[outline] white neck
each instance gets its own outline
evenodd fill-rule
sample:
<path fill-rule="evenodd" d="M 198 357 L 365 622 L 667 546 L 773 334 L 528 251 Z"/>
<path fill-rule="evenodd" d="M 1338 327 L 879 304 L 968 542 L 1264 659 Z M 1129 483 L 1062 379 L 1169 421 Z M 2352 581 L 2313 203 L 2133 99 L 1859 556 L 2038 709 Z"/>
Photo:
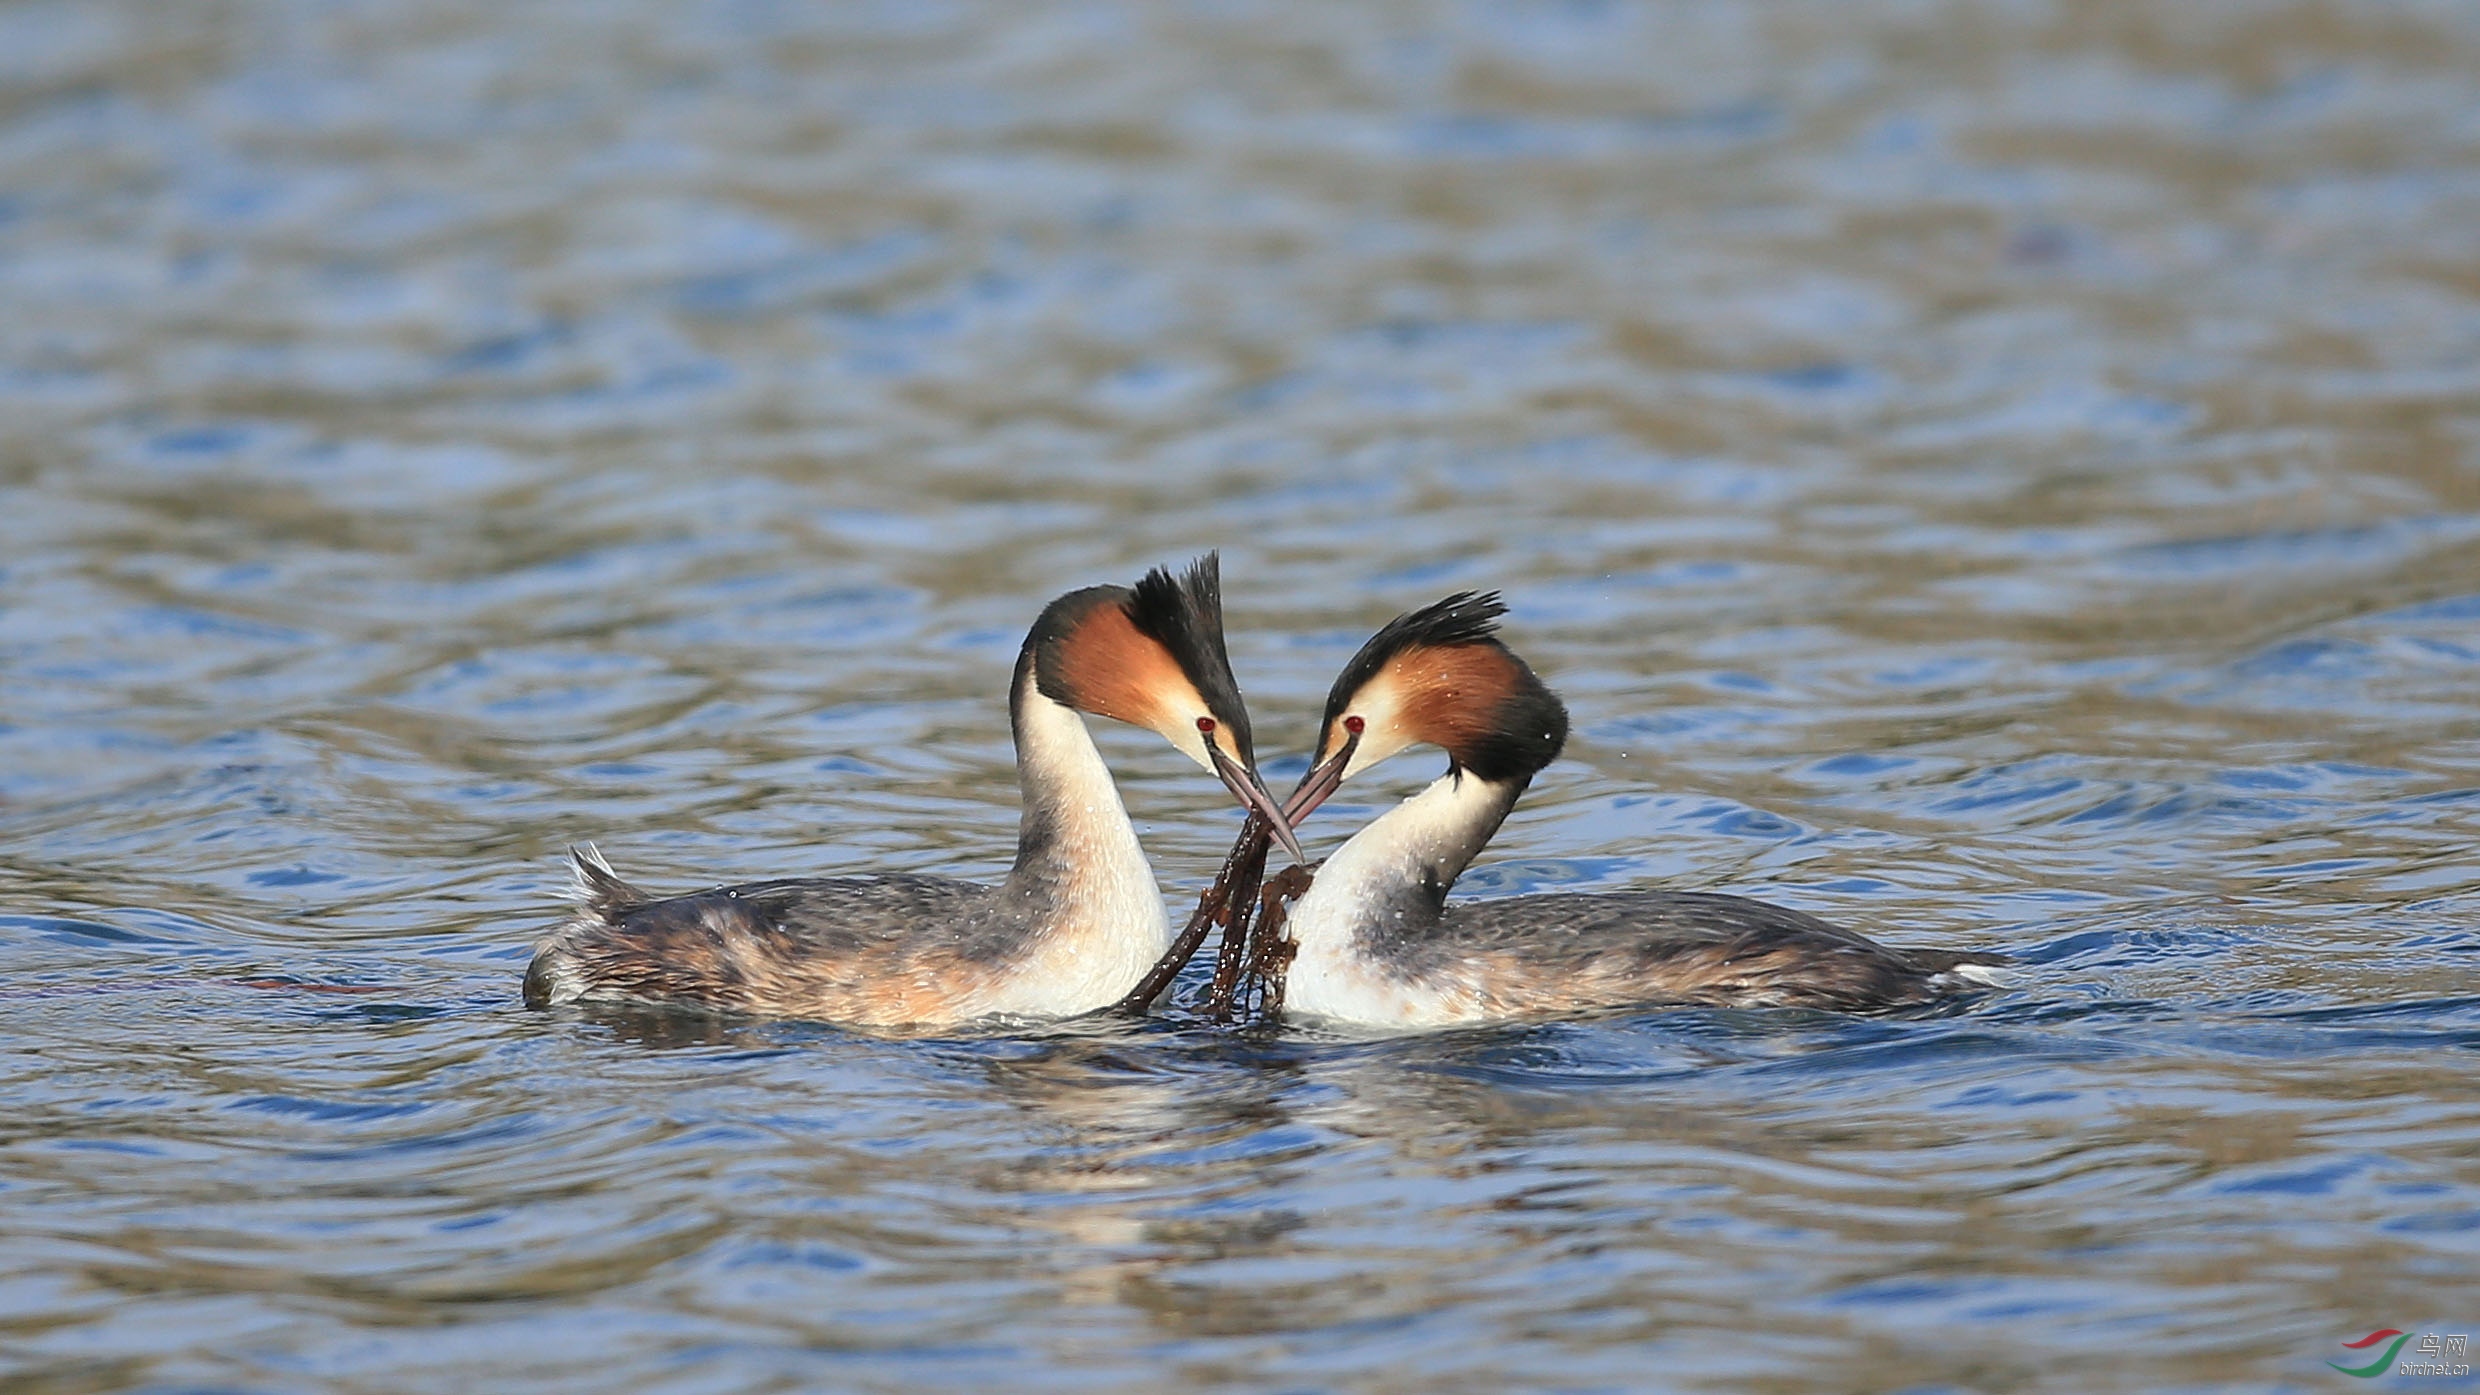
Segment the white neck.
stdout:
<path fill-rule="evenodd" d="M 1317 870 L 1312 887 L 1292 909 L 1287 927 L 1297 948 L 1284 990 L 1287 1013 L 1381 1028 L 1420 1027 L 1472 1020 L 1479 1010 L 1471 985 L 1454 974 L 1424 971 L 1414 942 L 1434 932 L 1447 890 L 1498 827 L 1526 783 L 1495 784 L 1451 773 L 1363 828 Z"/>
<path fill-rule="evenodd" d="M 1024 806 L 1018 859 L 1004 890 L 1034 907 L 1038 923 L 1027 955 L 983 995 L 977 1011 L 993 1014 L 1070 1015 L 1104 1007 L 1132 989 L 1168 946 L 1171 930 L 1153 875 L 1112 777 L 1079 713 L 1037 691 L 1029 665 L 1019 677 L 1014 707 L 1018 767 Z"/>
<path fill-rule="evenodd" d="M 1497 830 L 1524 784 L 1497 784 L 1452 771 L 1363 828 L 1317 869 L 1312 887 L 1291 910 L 1287 927 L 1303 958 L 1342 952 L 1360 931 L 1396 926 L 1417 930 L 1409 918 L 1434 918 L 1448 889 Z"/>

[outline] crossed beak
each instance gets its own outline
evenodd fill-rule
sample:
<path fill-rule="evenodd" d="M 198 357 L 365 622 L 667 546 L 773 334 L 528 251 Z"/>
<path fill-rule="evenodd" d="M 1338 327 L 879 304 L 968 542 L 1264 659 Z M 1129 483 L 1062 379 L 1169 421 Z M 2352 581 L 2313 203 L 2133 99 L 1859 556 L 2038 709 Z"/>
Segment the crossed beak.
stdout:
<path fill-rule="evenodd" d="M 1241 806 L 1266 818 L 1273 836 L 1296 862 L 1305 862 L 1306 858 L 1281 803 L 1272 796 L 1255 769 L 1227 754 L 1209 732 L 1204 740 L 1215 772 Z"/>

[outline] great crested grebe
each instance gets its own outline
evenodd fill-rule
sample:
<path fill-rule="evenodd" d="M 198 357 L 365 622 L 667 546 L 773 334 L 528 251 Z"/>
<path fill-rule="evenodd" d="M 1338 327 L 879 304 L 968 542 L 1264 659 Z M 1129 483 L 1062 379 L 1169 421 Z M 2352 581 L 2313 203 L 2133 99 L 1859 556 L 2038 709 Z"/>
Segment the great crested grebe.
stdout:
<path fill-rule="evenodd" d="M 1016 864 L 998 886 L 907 873 L 764 881 L 657 899 L 621 880 L 591 846 L 573 851 L 579 910 L 538 948 L 523 983 L 526 1003 L 537 1008 L 586 998 L 651 1002 L 820 1019 L 864 1028 L 935 1027 L 994 1017 L 1066 1017 L 1107 1006 L 1132 989 L 1170 942 L 1165 906 L 1114 783 L 1079 713 L 1093 713 L 1152 729 L 1218 776 L 1242 806 L 1270 816 L 1286 848 L 1298 847 L 1255 768 L 1249 720 L 1224 650 L 1217 557 L 1210 554 L 1177 578 L 1157 568 L 1131 588 L 1096 585 L 1054 599 L 1031 628 L 1015 665 L 1009 704 L 1023 804 Z"/>
<path fill-rule="evenodd" d="M 1314 882 L 1288 914 L 1294 951 L 1282 993 L 1286 1013 L 1369 1026 L 1412 1029 L 1636 1004 L 1793 1005 L 1851 1009 L 1916 1003 L 1988 975 L 2001 956 L 1886 946 L 1801 912 L 1737 896 L 1659 891 L 1540 894 L 1446 905 L 1446 892 L 1499 827 L 1534 775 L 1560 753 L 1569 728 L 1564 706 L 1523 661 L 1495 638 L 1498 596 L 1461 593 L 1386 624 L 1355 656 L 1329 692 L 1315 762 L 1283 812 L 1296 825 L 1350 777 L 1415 743 L 1444 748 L 1448 773 L 1356 833 L 1316 871 Z"/>

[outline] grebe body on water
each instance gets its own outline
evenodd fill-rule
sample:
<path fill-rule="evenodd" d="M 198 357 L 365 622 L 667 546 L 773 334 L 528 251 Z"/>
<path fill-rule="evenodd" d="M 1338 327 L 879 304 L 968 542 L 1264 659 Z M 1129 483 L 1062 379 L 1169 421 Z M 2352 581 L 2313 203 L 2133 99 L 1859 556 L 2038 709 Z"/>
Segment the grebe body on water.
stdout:
<path fill-rule="evenodd" d="M 1107 1006 L 1132 989 L 1170 942 L 1165 906 L 1116 787 L 1080 714 L 1097 714 L 1153 729 L 1221 779 L 1241 805 L 1272 814 L 1286 844 L 1292 838 L 1256 772 L 1248 717 L 1224 650 L 1217 559 L 1210 554 L 1177 578 L 1158 568 L 1132 587 L 1094 586 L 1053 600 L 1030 630 L 1016 664 L 1008 698 L 1023 802 L 1016 862 L 1003 882 L 987 885 L 922 875 L 843 876 L 754 882 L 658 899 L 623 881 L 591 846 L 573 851 L 579 909 L 538 948 L 524 980 L 525 1001 L 536 1008 L 586 999 L 646 1002 L 818 1019 L 865 1028 L 934 1027 L 990 1018 L 1070 1016 Z"/>
<path fill-rule="evenodd" d="M 1532 778 L 1563 748 L 1569 725 L 1562 702 L 1494 634 L 1503 607 L 1493 595 L 1462 593 L 1387 624 L 1349 663 L 1329 694 L 1315 763 L 1284 811 L 1295 825 L 1351 776 L 1416 743 L 1442 747 L 1450 760 L 1447 774 L 1357 832 L 1316 871 L 1314 883 L 1288 914 L 1294 953 L 1284 985 L 1285 1012 L 1375 1028 L 1420 1028 L 1634 1005 L 1792 1005 L 1861 1010 L 1920 1002 L 1987 976 L 2000 956 L 1887 946 L 1799 911 L 1737 896 L 1662 891 L 1544 894 L 1447 904 L 1449 888 L 1495 833 Z"/>

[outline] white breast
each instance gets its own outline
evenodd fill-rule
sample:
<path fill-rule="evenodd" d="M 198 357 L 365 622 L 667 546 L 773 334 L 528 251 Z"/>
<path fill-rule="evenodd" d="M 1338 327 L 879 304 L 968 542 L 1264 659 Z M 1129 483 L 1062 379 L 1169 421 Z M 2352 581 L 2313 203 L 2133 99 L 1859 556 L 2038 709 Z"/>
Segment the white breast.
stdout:
<path fill-rule="evenodd" d="M 1318 869 L 1311 890 L 1293 907 L 1286 927 L 1298 951 L 1285 979 L 1285 1013 L 1364 1026 L 1409 1029 L 1478 1021 L 1485 1015 L 1473 987 L 1450 971 L 1417 977 L 1404 965 L 1375 956 L 1365 931 L 1379 929 L 1377 917 L 1401 914 L 1400 890 L 1420 882 L 1435 848 L 1467 834 L 1482 803 L 1494 797 L 1477 781 L 1443 777 L 1362 829 Z"/>

